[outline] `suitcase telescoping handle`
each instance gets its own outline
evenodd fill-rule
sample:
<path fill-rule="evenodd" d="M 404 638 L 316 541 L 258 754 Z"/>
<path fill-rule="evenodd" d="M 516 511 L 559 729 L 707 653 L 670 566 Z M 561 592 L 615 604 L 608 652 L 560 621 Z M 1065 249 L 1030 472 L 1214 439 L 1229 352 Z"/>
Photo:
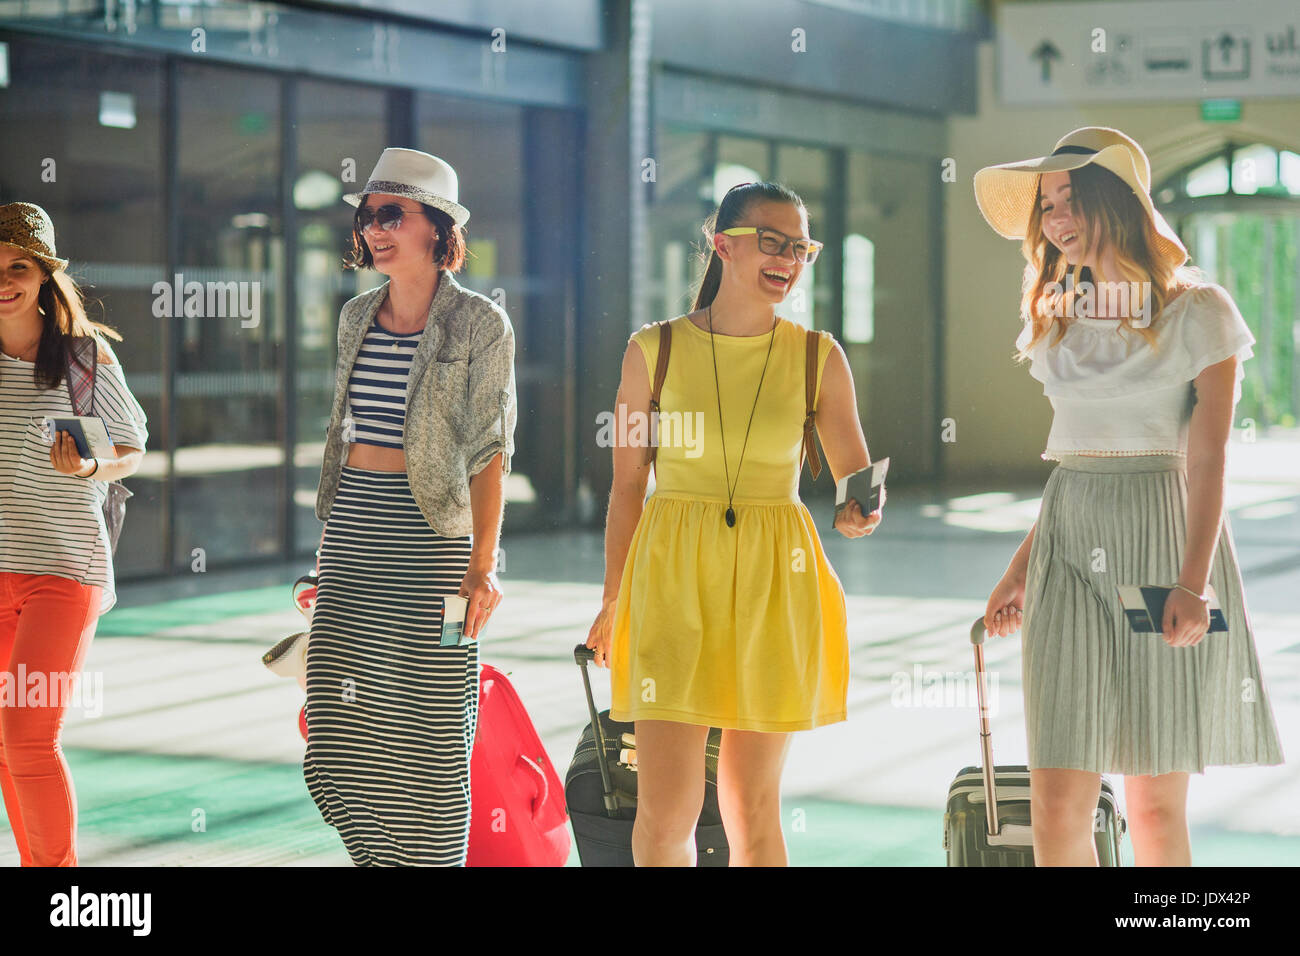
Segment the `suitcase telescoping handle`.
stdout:
<path fill-rule="evenodd" d="M 988 834 L 996 837 L 1000 831 L 997 808 L 989 713 L 986 702 L 987 696 L 985 665 L 983 644 L 986 636 L 984 617 L 977 618 L 971 629 L 971 640 L 974 650 L 977 700 L 979 709 L 982 771 L 986 808 Z"/>
<path fill-rule="evenodd" d="M 603 800 L 607 815 L 616 818 L 618 810 L 618 803 L 607 762 L 606 740 L 595 704 L 587 664 L 594 662 L 595 651 L 580 643 L 574 649 L 574 659 L 581 669 L 588 708 L 598 750 L 598 763 L 602 784 Z"/>

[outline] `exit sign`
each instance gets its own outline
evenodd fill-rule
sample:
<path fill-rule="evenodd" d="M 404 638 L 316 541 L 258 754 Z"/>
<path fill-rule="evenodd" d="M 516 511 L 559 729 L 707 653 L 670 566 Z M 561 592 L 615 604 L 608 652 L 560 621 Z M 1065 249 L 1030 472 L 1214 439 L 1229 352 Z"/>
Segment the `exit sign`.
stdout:
<path fill-rule="evenodd" d="M 1241 101 L 1236 99 L 1210 99 L 1201 101 L 1201 119 L 1206 122 L 1235 122 L 1240 121 L 1242 112 Z"/>

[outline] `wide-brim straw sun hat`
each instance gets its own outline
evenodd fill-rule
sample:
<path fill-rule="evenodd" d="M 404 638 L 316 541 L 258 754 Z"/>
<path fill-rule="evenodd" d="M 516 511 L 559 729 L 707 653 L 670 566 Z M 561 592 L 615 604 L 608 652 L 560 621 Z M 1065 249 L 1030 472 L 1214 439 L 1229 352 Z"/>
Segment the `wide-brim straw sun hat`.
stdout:
<path fill-rule="evenodd" d="M 1114 174 L 1130 187 L 1155 227 L 1160 254 L 1178 267 L 1188 259 L 1187 249 L 1167 221 L 1154 206 L 1150 193 L 1151 177 L 1149 160 L 1140 146 L 1130 137 L 1116 129 L 1101 127 L 1083 127 L 1068 133 L 1057 142 L 1052 153 L 1046 156 L 985 167 L 975 174 L 974 185 L 977 204 L 986 221 L 1003 237 L 1024 240 L 1037 194 L 1037 177 L 1042 174 L 1077 169 L 1089 164 L 1098 165 Z"/>
<path fill-rule="evenodd" d="M 15 202 L 0 206 L 0 244 L 18 249 L 41 262 L 54 273 L 67 268 L 68 260 L 57 257 L 55 246 L 54 227 L 48 214 L 39 205 L 23 202 Z"/>
<path fill-rule="evenodd" d="M 344 200 L 354 207 L 359 206 L 367 193 L 383 193 L 407 197 L 434 207 L 448 214 L 458 226 L 464 226 L 470 216 L 469 210 L 458 203 L 458 177 L 452 166 L 438 157 L 413 149 L 390 147 L 383 151 L 362 191 L 345 195 Z"/>

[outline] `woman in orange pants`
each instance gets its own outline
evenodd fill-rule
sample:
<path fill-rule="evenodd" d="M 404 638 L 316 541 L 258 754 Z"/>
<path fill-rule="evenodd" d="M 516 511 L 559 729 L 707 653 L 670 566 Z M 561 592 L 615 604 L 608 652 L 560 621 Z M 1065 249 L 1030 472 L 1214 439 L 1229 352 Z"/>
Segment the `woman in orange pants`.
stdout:
<path fill-rule="evenodd" d="M 144 413 L 129 390 L 104 337 L 120 338 L 115 331 L 87 319 L 79 290 L 55 254 L 53 226 L 44 210 L 26 202 L 0 206 L 0 791 L 23 865 L 76 866 L 76 797 L 59 741 L 72 683 L 81 668 L 100 615 L 115 604 L 112 550 L 103 510 L 110 482 L 130 475 L 138 467 L 147 436 Z M 43 419 L 74 415 L 73 392 L 79 407 L 102 419 L 113 445 L 112 456 L 83 460 L 71 435 L 61 430 L 50 444 Z M 71 357 L 72 341 L 89 338 L 95 343 L 84 366 Z"/>
<path fill-rule="evenodd" d="M 49 675 L 78 674 L 94 633 L 103 589 L 51 574 L 34 575 L 0 572 L 0 660 L 9 662 L 4 676 L 11 686 L 0 697 L 0 787 L 23 865 L 75 865 L 75 798 L 70 774 L 59 743 L 68 701 L 61 699 L 65 681 L 49 679 Z M 33 676 L 40 674 L 44 689 L 42 701 L 35 695 Z"/>

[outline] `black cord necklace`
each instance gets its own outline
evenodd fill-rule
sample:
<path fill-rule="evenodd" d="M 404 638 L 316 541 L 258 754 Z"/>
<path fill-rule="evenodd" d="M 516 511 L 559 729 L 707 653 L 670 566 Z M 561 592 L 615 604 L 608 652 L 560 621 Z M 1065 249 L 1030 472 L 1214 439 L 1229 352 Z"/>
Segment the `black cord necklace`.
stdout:
<path fill-rule="evenodd" d="M 772 349 L 775 330 L 780 318 L 774 318 L 774 322 L 770 335 L 768 352 L 764 364 L 747 428 L 737 471 L 736 480 L 734 486 L 730 478 L 725 446 L 725 430 L 723 423 L 716 359 L 716 349 L 711 318 L 711 304 L 709 304 L 708 320 L 715 378 L 715 389 L 718 401 L 719 423 L 724 459 L 724 471 L 728 492 L 728 506 L 725 516 L 726 524 L 730 527 L 734 527 L 736 519 L 733 504 L 734 491 L 738 484 L 749 434 L 766 370 Z"/>

